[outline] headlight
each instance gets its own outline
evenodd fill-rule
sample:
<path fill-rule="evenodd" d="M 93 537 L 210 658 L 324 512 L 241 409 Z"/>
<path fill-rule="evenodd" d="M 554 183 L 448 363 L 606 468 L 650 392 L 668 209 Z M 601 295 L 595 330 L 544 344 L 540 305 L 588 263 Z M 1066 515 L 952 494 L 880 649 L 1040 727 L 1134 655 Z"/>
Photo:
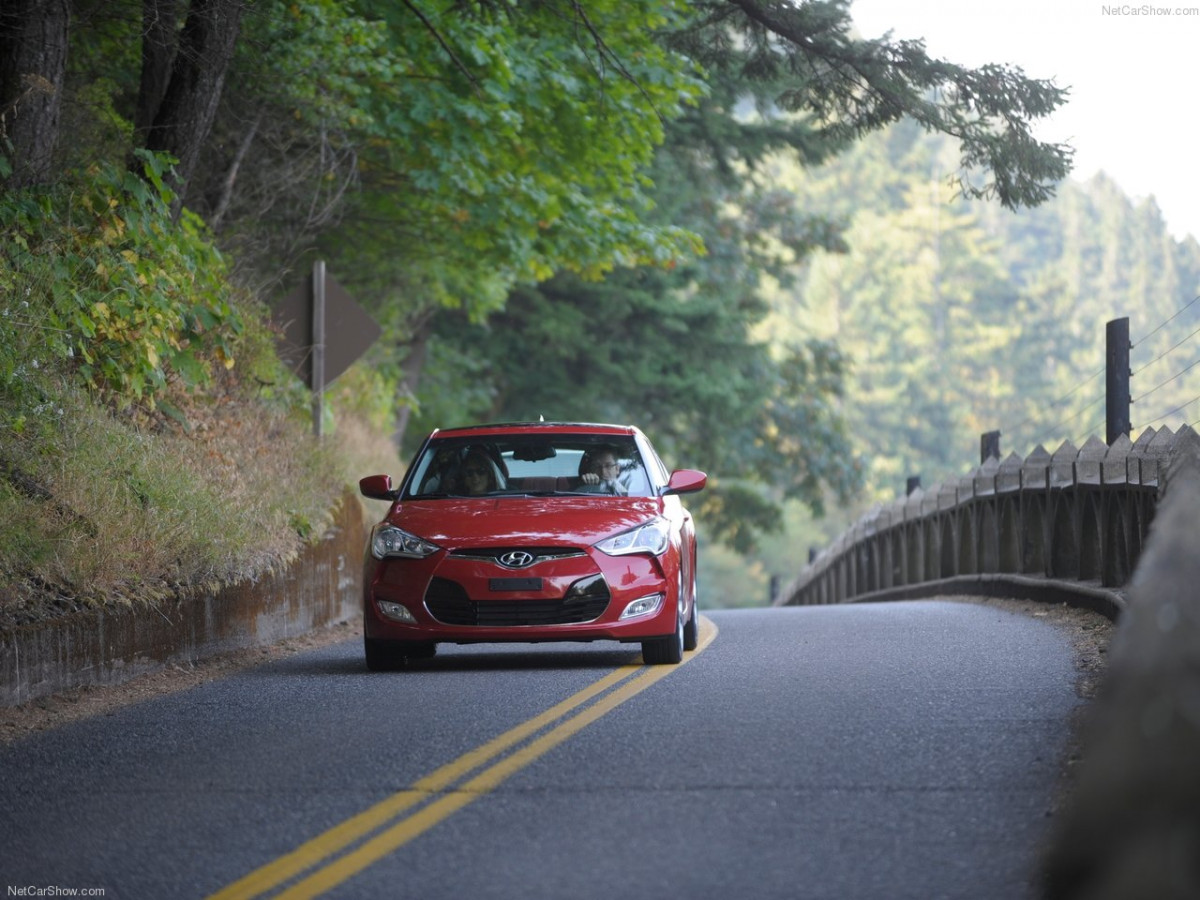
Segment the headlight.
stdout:
<path fill-rule="evenodd" d="M 648 553 L 657 556 L 665 552 L 669 542 L 670 527 L 666 519 L 656 518 L 639 526 L 597 543 L 596 548 L 609 555 L 617 556 L 638 553 Z"/>
<path fill-rule="evenodd" d="M 432 543 L 387 523 L 382 523 L 373 527 L 371 539 L 371 553 L 377 560 L 389 557 L 397 557 L 419 559 L 428 557 L 442 548 Z"/>

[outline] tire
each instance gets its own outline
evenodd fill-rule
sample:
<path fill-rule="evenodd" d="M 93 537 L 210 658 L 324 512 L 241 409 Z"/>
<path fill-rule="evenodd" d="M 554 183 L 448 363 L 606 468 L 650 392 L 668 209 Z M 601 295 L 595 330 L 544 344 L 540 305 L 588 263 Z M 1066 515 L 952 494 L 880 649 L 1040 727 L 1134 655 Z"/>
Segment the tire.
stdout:
<path fill-rule="evenodd" d="M 684 627 L 683 638 L 683 651 L 694 651 L 698 645 L 699 627 L 699 609 L 696 579 L 693 560 L 691 583 L 692 612 Z"/>
<path fill-rule="evenodd" d="M 429 659 L 435 657 L 437 650 L 437 643 L 430 641 L 423 641 L 419 642 L 406 642 L 401 645 L 401 652 L 409 659 Z"/>
<path fill-rule="evenodd" d="M 695 599 L 693 591 L 693 597 L 692 614 L 684 628 L 683 635 L 683 651 L 694 651 L 698 644 L 699 626 L 698 622 L 699 614 L 698 604 Z"/>
<path fill-rule="evenodd" d="M 393 671 L 403 666 L 404 658 L 401 654 L 397 653 L 392 643 L 364 638 L 364 653 L 367 670 L 374 672 Z"/>
<path fill-rule="evenodd" d="M 674 634 L 668 637 L 651 639 L 642 641 L 642 652 L 644 663 L 648 665 L 672 665 L 680 663 L 683 659 L 685 630 L 683 622 L 677 613 L 676 629 Z"/>
<path fill-rule="evenodd" d="M 386 641 L 364 638 L 364 652 L 367 669 L 372 672 L 395 671 L 407 668 L 410 661 L 431 658 L 436 654 L 436 642 L 404 642 Z"/>

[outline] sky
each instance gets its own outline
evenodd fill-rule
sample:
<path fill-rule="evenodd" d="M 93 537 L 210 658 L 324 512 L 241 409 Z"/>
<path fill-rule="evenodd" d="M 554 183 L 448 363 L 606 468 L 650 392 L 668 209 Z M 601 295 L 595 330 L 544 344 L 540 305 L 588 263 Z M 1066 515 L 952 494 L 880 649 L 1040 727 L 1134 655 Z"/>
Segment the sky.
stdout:
<path fill-rule="evenodd" d="M 940 0 L 853 0 L 850 13 L 863 37 L 877 37 L 890 30 L 894 39 L 924 38 L 928 55 L 971 67 L 990 62 L 1019 66 L 1030 78 L 1049 79 L 1071 91 L 1064 108 L 1036 128 L 1038 138 L 1069 143 L 1075 150 L 1072 178 L 1085 182 L 1100 170 L 1110 175 L 1132 199 L 1154 196 L 1171 233 L 1179 240 L 1189 234 L 1200 238 L 1200 130 L 1194 110 L 1200 88 L 1200 0 L 1133 0 Z"/>

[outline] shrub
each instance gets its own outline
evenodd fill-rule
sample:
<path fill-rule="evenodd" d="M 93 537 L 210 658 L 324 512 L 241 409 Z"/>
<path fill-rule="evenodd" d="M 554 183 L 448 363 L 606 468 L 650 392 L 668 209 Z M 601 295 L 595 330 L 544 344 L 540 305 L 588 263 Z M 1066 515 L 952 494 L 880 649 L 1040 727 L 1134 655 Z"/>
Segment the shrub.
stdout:
<path fill-rule="evenodd" d="M 8 299 L 0 313 L 0 378 L 18 392 L 23 366 L 56 362 L 84 385 L 99 392 L 119 407 L 139 402 L 151 408 L 172 375 L 190 386 L 205 383 L 214 365 L 233 366 L 232 342 L 243 328 L 242 319 L 230 302 L 233 290 L 227 279 L 227 266 L 197 218 L 185 210 L 174 220 L 171 211 L 172 195 L 162 179 L 169 163 L 164 156 L 141 153 L 144 177 L 114 167 L 96 167 L 52 187 L 0 194 L 0 295 Z"/>

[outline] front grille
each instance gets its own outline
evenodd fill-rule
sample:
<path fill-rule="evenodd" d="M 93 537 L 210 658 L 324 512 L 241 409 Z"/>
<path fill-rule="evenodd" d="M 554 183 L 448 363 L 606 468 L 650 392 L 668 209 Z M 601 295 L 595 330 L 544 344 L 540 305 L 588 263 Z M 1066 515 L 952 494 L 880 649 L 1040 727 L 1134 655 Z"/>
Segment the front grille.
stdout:
<path fill-rule="evenodd" d="M 563 547 L 506 547 L 489 548 L 467 548 L 452 550 L 449 555 L 453 557 L 481 560 L 498 563 L 505 554 L 511 552 L 524 552 L 529 554 L 532 560 L 528 565 L 534 565 L 545 561 L 586 556 L 585 552 L 579 548 Z"/>
<path fill-rule="evenodd" d="M 592 621 L 602 615 L 609 603 L 610 595 L 607 586 L 602 577 L 595 577 L 572 587 L 564 598 L 552 599 L 516 600 L 509 598 L 497 600 L 472 600 L 460 584 L 447 579 L 433 578 L 425 595 L 426 607 L 434 618 L 446 625 L 485 627 L 545 626 L 554 625 L 580 624 Z"/>

